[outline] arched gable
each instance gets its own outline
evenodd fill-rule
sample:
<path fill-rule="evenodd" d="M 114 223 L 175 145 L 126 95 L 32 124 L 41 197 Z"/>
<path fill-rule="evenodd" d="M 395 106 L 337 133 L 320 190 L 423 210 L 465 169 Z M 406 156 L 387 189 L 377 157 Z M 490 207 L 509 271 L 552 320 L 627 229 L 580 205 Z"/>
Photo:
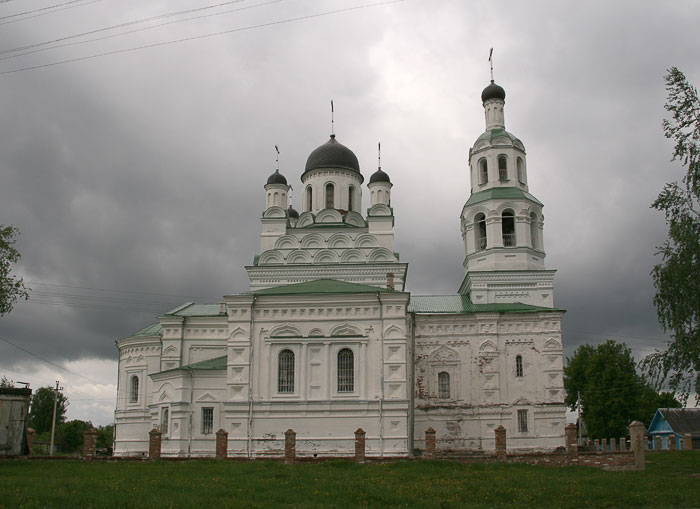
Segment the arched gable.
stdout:
<path fill-rule="evenodd" d="M 342 217 L 339 211 L 335 209 L 322 209 L 316 216 L 316 223 L 342 223 Z"/>
<path fill-rule="evenodd" d="M 302 238 L 301 243 L 301 249 L 316 248 L 321 248 L 325 247 L 326 243 L 324 239 L 320 234 L 316 233 L 313 233 L 306 235 Z"/>
<path fill-rule="evenodd" d="M 370 208 L 368 212 L 368 216 L 391 216 L 392 214 L 391 209 L 386 205 L 382 203 L 377 203 Z"/>
<path fill-rule="evenodd" d="M 391 325 L 385 329 L 383 334 L 385 339 L 399 339 L 405 337 L 405 331 L 401 328 L 396 325 Z"/>
<path fill-rule="evenodd" d="M 312 212 L 308 211 L 302 213 L 298 219 L 296 223 L 296 228 L 300 228 L 312 226 L 314 223 L 314 216 Z"/>
<path fill-rule="evenodd" d="M 497 345 L 492 341 L 490 340 L 485 340 L 480 344 L 479 349 L 479 353 L 497 353 L 498 351 Z"/>
<path fill-rule="evenodd" d="M 345 215 L 344 220 L 345 223 L 353 226 L 362 227 L 366 226 L 364 218 L 358 213 L 354 211 L 350 211 Z"/>
<path fill-rule="evenodd" d="M 336 326 L 332 328 L 330 332 L 331 336 L 361 336 L 362 334 L 361 330 L 357 326 L 347 323 L 336 325 Z"/>
<path fill-rule="evenodd" d="M 355 240 L 355 248 L 360 248 L 377 247 L 377 240 L 373 235 L 365 233 L 358 236 Z"/>
<path fill-rule="evenodd" d="M 208 392 L 207 392 L 198 397 L 196 401 L 199 402 L 210 402 L 214 403 L 219 401 L 220 399 L 215 397 L 215 396 Z"/>
<path fill-rule="evenodd" d="M 369 255 L 369 262 L 385 262 L 396 261 L 394 254 L 389 250 L 385 248 L 376 248 L 371 251 Z"/>
<path fill-rule="evenodd" d="M 258 263 L 259 265 L 272 264 L 280 264 L 284 263 L 284 257 L 279 251 L 275 250 L 270 250 L 263 252 L 260 256 Z"/>
<path fill-rule="evenodd" d="M 291 235 L 284 235 L 277 240 L 275 244 L 275 249 L 295 249 L 299 247 L 299 241 L 295 236 Z"/>
<path fill-rule="evenodd" d="M 248 332 L 242 328 L 238 327 L 232 331 L 229 335 L 229 338 L 234 339 L 247 339 L 248 337 Z"/>
<path fill-rule="evenodd" d="M 318 252 L 314 257 L 314 263 L 328 263 L 339 262 L 339 257 L 335 252 L 330 250 L 325 249 Z"/>
<path fill-rule="evenodd" d="M 434 363 L 455 362 L 459 362 L 459 354 L 454 350 L 446 346 L 442 346 L 430 354 L 429 358 L 429 362 Z"/>
<path fill-rule="evenodd" d="M 297 326 L 289 324 L 283 324 L 273 328 L 270 333 L 270 337 L 303 337 L 303 333 Z"/>
<path fill-rule="evenodd" d="M 263 218 L 286 218 L 286 210 L 278 206 L 273 206 L 266 209 L 263 213 Z"/>
<path fill-rule="evenodd" d="M 362 262 L 366 261 L 366 256 L 360 250 L 354 249 L 350 249 L 343 252 L 340 259 L 341 263 L 353 263 Z"/>
<path fill-rule="evenodd" d="M 562 347 L 561 343 L 554 338 L 550 338 L 545 342 L 544 346 L 544 350 L 560 350 L 563 348 Z"/>
<path fill-rule="evenodd" d="M 170 344 L 163 352 L 163 356 L 173 356 L 178 354 L 178 350 L 175 346 L 171 345 Z"/>
<path fill-rule="evenodd" d="M 347 248 L 352 247 L 352 240 L 350 236 L 346 234 L 342 233 L 336 233 L 331 236 L 328 240 L 328 248 Z"/>
<path fill-rule="evenodd" d="M 312 263 L 312 259 L 310 254 L 306 251 L 300 250 L 295 250 L 290 253 L 287 257 L 287 264 L 308 264 Z"/>

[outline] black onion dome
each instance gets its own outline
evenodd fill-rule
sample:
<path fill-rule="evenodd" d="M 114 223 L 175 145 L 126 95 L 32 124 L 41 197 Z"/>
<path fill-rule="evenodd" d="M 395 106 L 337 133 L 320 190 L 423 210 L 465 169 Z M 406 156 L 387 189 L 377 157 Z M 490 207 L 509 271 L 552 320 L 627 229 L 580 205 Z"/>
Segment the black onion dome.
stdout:
<path fill-rule="evenodd" d="M 505 100 L 506 94 L 504 89 L 500 86 L 494 83 L 493 79 L 490 84 L 483 90 L 481 95 L 482 103 L 490 99 L 496 99 Z"/>
<path fill-rule="evenodd" d="M 370 178 L 369 183 L 380 182 L 391 183 L 390 180 L 389 175 L 383 171 L 382 171 L 380 167 L 376 172 L 372 174 Z"/>
<path fill-rule="evenodd" d="M 290 205 L 288 209 L 288 217 L 291 218 L 299 218 L 299 213 Z"/>
<path fill-rule="evenodd" d="M 267 185 L 274 184 L 280 184 L 287 185 L 287 181 L 285 177 L 280 173 L 278 169 L 267 179 Z"/>
<path fill-rule="evenodd" d="M 318 168 L 339 168 L 351 170 L 360 173 L 359 163 L 357 158 L 351 150 L 337 141 L 334 134 L 332 134 L 329 141 L 317 148 L 309 155 L 305 168 L 305 173 Z"/>

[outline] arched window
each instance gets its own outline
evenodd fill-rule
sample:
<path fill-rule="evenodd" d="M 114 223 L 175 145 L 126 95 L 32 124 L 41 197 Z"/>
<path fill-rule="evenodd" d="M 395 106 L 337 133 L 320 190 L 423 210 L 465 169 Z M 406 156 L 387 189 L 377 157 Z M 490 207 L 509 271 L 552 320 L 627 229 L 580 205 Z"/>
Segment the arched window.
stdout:
<path fill-rule="evenodd" d="M 516 377 L 523 377 L 523 366 L 522 357 L 521 355 L 517 355 L 515 360 L 516 368 Z"/>
<path fill-rule="evenodd" d="M 135 375 L 133 375 L 130 380 L 129 400 L 131 403 L 135 403 L 138 401 L 139 393 L 139 378 Z"/>
<path fill-rule="evenodd" d="M 479 162 L 478 167 L 479 165 L 479 184 L 482 185 L 487 183 L 488 181 L 488 166 L 487 162 L 485 158 L 482 158 Z"/>
<path fill-rule="evenodd" d="M 306 189 L 306 199 L 307 209 L 305 210 L 311 211 L 313 208 L 313 193 L 312 188 L 313 187 L 309 186 Z"/>
<path fill-rule="evenodd" d="M 339 351 L 337 357 L 337 382 L 338 392 L 354 392 L 354 355 L 351 349 L 345 348 Z"/>
<path fill-rule="evenodd" d="M 535 213 L 531 213 L 530 218 L 530 224 L 531 244 L 533 249 L 538 249 L 539 246 L 538 231 L 537 217 Z"/>
<path fill-rule="evenodd" d="M 485 215 L 482 212 L 475 217 L 475 221 L 476 249 L 478 251 L 486 249 L 487 245 L 487 236 Z"/>
<path fill-rule="evenodd" d="M 326 191 L 325 204 L 325 208 L 334 208 L 334 185 L 332 184 L 327 184 L 325 189 Z"/>
<path fill-rule="evenodd" d="M 505 155 L 501 155 L 498 157 L 499 179 L 500 181 L 508 180 L 507 163 L 507 159 Z"/>
<path fill-rule="evenodd" d="M 502 227 L 503 247 L 515 247 L 516 243 L 515 226 L 514 217 L 514 213 L 509 210 L 505 210 L 502 215 Z"/>
<path fill-rule="evenodd" d="M 273 204 L 276 206 L 280 206 L 280 200 L 279 193 L 275 191 L 273 199 Z"/>
<path fill-rule="evenodd" d="M 355 188 L 352 186 L 349 187 L 348 198 L 349 198 L 348 205 L 348 211 L 354 211 Z"/>
<path fill-rule="evenodd" d="M 168 409 L 167 407 L 162 409 L 161 414 L 161 423 L 160 430 L 164 436 L 168 434 L 169 426 L 169 407 Z"/>
<path fill-rule="evenodd" d="M 295 361 L 294 354 L 291 350 L 285 349 L 280 352 L 278 358 L 278 393 L 294 393 L 294 377 Z"/>
<path fill-rule="evenodd" d="M 524 164 L 522 158 L 518 157 L 517 160 L 517 169 L 518 179 L 520 183 L 525 184 L 525 179 Z"/>
<path fill-rule="evenodd" d="M 450 399 L 450 376 L 448 372 L 443 371 L 438 374 L 438 395 L 439 399 Z"/>

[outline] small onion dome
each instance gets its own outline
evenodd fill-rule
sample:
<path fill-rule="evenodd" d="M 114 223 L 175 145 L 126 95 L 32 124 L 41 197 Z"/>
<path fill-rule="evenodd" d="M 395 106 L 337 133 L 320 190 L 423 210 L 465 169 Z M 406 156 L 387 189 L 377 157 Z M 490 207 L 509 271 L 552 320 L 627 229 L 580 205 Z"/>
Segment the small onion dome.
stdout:
<path fill-rule="evenodd" d="M 299 218 L 299 213 L 290 205 L 288 209 L 288 217 L 291 218 Z"/>
<path fill-rule="evenodd" d="M 304 174 L 314 169 L 323 168 L 339 168 L 346 169 L 360 173 L 359 163 L 357 158 L 351 150 L 338 142 L 335 138 L 335 134 L 332 134 L 329 141 L 312 151 L 307 160 Z"/>
<path fill-rule="evenodd" d="M 280 184 L 287 185 L 287 181 L 285 177 L 279 172 L 278 168 L 267 180 L 267 185 L 274 184 Z"/>
<path fill-rule="evenodd" d="M 391 183 L 390 180 L 389 175 L 383 171 L 382 171 L 380 167 L 376 172 L 371 175 L 369 182 L 371 185 L 371 183 L 380 182 Z"/>
<path fill-rule="evenodd" d="M 496 99 L 505 100 L 506 93 L 504 89 L 500 86 L 496 84 L 491 79 L 491 83 L 482 91 L 481 98 L 483 103 L 484 102 L 490 99 Z"/>

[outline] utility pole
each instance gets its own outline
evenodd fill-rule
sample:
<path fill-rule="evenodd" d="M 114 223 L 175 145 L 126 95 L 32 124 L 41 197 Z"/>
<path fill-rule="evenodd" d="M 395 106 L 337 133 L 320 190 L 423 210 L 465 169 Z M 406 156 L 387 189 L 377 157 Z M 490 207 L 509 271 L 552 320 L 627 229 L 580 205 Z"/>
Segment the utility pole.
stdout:
<path fill-rule="evenodd" d="M 578 415 L 577 419 L 578 437 L 578 445 L 582 445 L 582 432 L 581 409 L 581 402 L 580 391 L 578 391 L 577 394 L 577 411 Z"/>
<path fill-rule="evenodd" d="M 59 387 L 59 381 L 56 381 L 56 384 L 54 396 L 54 400 L 53 415 L 51 432 L 50 449 L 50 456 L 53 456 L 54 440 L 56 417 L 57 401 L 57 397 L 59 390 L 63 390 L 63 387 Z"/>

